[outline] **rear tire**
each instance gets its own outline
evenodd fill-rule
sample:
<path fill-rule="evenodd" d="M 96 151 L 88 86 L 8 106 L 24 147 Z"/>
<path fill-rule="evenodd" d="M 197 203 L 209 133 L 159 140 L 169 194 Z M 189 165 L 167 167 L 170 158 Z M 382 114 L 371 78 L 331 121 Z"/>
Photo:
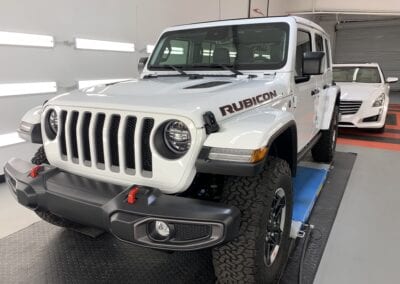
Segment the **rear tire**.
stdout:
<path fill-rule="evenodd" d="M 330 128 L 327 130 L 321 130 L 321 136 L 318 142 L 314 146 L 311 151 L 313 158 L 316 162 L 328 163 L 332 162 L 334 155 L 336 147 L 336 143 L 338 134 L 338 126 L 339 110 L 338 106 L 335 106 L 331 121 Z"/>
<path fill-rule="evenodd" d="M 213 248 L 213 261 L 218 283 L 274 283 L 278 281 L 286 264 L 289 255 L 291 222 L 293 201 L 292 200 L 292 184 L 291 171 L 287 162 L 281 159 L 270 157 L 266 162 L 263 172 L 253 177 L 227 177 L 222 194 L 222 202 L 239 208 L 241 212 L 241 223 L 239 235 L 236 239 L 221 246 Z M 278 244 L 278 249 L 273 245 L 274 243 Z M 280 213 L 275 210 L 280 208 Z"/>

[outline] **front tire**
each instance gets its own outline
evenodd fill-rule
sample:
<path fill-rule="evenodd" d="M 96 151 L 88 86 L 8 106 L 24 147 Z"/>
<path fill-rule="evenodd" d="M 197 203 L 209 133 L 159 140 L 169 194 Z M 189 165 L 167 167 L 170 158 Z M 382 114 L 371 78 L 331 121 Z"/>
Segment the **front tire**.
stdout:
<path fill-rule="evenodd" d="M 281 159 L 271 157 L 266 160 L 264 171 L 255 177 L 227 177 L 222 195 L 222 202 L 239 208 L 241 212 L 241 223 L 239 235 L 236 239 L 221 246 L 213 248 L 213 261 L 218 283 L 274 283 L 278 281 L 286 264 L 288 258 L 290 242 L 290 234 L 293 200 L 291 171 L 287 162 Z"/>
<path fill-rule="evenodd" d="M 53 214 L 47 211 L 44 211 L 40 209 L 36 209 L 35 212 L 41 219 L 53 225 L 66 228 L 76 228 L 81 227 L 80 225 L 60 217 Z M 47 164 L 49 163 L 46 156 L 43 145 L 41 146 L 34 155 L 31 160 L 32 163 L 36 165 Z"/>
<path fill-rule="evenodd" d="M 331 121 L 330 128 L 327 130 L 321 130 L 321 136 L 318 142 L 314 146 L 311 151 L 313 159 L 317 162 L 328 163 L 332 162 L 336 148 L 336 145 L 338 133 L 339 107 L 335 106 Z"/>

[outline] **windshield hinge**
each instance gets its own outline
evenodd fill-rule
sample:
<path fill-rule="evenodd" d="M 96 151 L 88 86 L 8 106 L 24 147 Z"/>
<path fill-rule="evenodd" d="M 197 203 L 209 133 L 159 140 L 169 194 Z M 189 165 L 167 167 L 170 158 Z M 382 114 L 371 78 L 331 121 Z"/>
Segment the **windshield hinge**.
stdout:
<path fill-rule="evenodd" d="M 210 111 L 207 112 L 203 114 L 203 119 L 205 123 L 204 128 L 205 126 L 206 133 L 209 134 L 213 133 L 218 132 L 220 127 L 219 126 L 215 118 L 214 114 Z"/>

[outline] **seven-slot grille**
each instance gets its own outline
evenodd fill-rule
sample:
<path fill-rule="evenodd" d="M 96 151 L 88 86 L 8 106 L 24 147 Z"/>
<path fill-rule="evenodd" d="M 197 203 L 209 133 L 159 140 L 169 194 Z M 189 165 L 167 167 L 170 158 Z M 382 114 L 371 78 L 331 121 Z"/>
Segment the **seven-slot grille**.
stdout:
<path fill-rule="evenodd" d="M 148 176 L 152 174 L 152 154 L 150 146 L 150 137 L 154 124 L 154 118 L 139 118 L 133 115 L 107 114 L 103 112 L 81 111 L 74 110 L 70 111 L 65 110 L 61 110 L 59 124 L 60 131 L 58 139 L 60 153 L 63 160 L 88 167 L 93 167 L 103 170 L 110 170 L 114 172 L 121 172 L 126 174 L 135 175 L 139 170 L 141 175 Z"/>
<path fill-rule="evenodd" d="M 347 101 L 341 100 L 339 110 L 342 115 L 347 115 L 356 114 L 360 108 L 362 103 L 362 101 Z"/>

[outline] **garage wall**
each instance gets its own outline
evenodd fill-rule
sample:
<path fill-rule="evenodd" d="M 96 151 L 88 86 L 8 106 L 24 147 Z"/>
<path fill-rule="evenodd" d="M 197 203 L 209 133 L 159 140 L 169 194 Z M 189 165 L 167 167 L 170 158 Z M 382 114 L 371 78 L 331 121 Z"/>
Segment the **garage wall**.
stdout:
<path fill-rule="evenodd" d="M 285 0 L 286 4 L 288 8 L 287 12 L 291 13 L 302 12 L 313 12 L 324 11 L 328 12 L 332 11 L 355 12 L 360 12 L 367 13 L 365 12 L 376 13 L 400 13 L 400 2 L 397 0 L 373 1 L 357 0 L 347 1 L 349 0 L 338 0 L 334 1 L 328 0 L 304 0 L 300 1 L 296 0 Z"/>
<path fill-rule="evenodd" d="M 374 21 L 354 22 L 337 24 L 335 62 L 340 63 L 365 62 L 378 62 L 383 70 L 385 76 L 389 76 L 400 77 L 400 20 L 382 20 L 378 21 Z M 392 90 L 400 91 L 400 83 L 391 84 Z"/>

